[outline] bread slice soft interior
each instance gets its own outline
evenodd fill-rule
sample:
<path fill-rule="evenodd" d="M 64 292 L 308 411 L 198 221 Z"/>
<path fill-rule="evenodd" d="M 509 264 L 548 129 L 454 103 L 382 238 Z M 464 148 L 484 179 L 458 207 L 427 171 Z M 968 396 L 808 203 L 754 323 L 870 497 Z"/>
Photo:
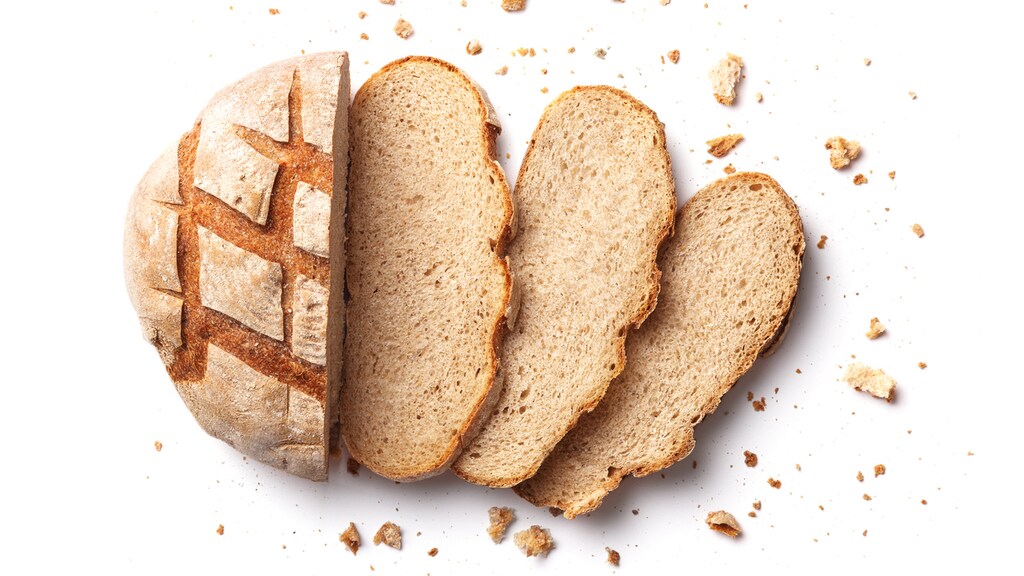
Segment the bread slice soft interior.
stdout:
<path fill-rule="evenodd" d="M 582 418 L 578 426 L 562 440 L 533 478 L 515 488 L 517 493 L 536 505 L 561 508 L 568 519 L 595 509 L 625 475 L 643 476 L 664 468 L 688 455 L 694 446 L 693 427 L 717 407 L 721 398 L 765 350 L 774 345 L 785 327 L 797 291 L 804 248 L 802 226 L 797 207 L 774 179 L 759 173 L 739 173 L 712 183 L 694 196 L 681 211 L 676 225 L 678 232 L 658 260 L 663 272 L 658 308 L 627 345 L 628 364 L 596 410 Z"/>

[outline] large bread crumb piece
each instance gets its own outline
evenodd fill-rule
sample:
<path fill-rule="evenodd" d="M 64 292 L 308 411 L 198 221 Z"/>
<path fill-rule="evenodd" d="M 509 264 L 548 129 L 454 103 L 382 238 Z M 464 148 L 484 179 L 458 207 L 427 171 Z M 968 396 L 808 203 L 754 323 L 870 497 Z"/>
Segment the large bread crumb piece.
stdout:
<path fill-rule="evenodd" d="M 526 4 L 526 0 L 502 0 L 501 6 L 504 10 L 508 12 L 521 11 L 525 9 Z"/>
<path fill-rule="evenodd" d="M 373 540 L 375 545 L 383 543 L 395 549 L 400 550 L 402 546 L 401 528 L 393 523 L 389 521 L 384 523 L 374 536 Z"/>
<path fill-rule="evenodd" d="M 709 513 L 706 520 L 709 527 L 713 530 L 727 535 L 734 538 L 741 534 L 741 528 L 734 516 L 727 512 L 723 511 L 715 511 Z"/>
<path fill-rule="evenodd" d="M 854 363 L 847 366 L 843 379 L 852 387 L 857 390 L 866 392 L 890 402 L 894 399 L 896 385 L 896 381 L 879 369 L 871 368 L 861 363 Z"/>
<path fill-rule="evenodd" d="M 497 544 L 501 542 L 508 526 L 516 519 L 513 510 L 507 507 L 491 507 L 488 512 L 490 525 L 488 526 L 487 531 L 493 542 Z"/>
<path fill-rule="evenodd" d="M 714 95 L 718 102 L 728 106 L 732 105 L 736 95 L 735 91 L 735 87 L 739 80 L 743 65 L 742 58 L 733 54 L 728 54 L 726 58 L 722 59 L 710 72 L 709 77 L 711 81 Z"/>
<path fill-rule="evenodd" d="M 394 27 L 394 31 L 396 35 L 403 39 L 407 39 L 414 33 L 414 29 L 412 25 L 407 21 L 401 18 L 399 18 Z"/>
<path fill-rule="evenodd" d="M 870 339 L 875 339 L 882 335 L 886 331 L 886 327 L 881 323 L 877 317 L 870 319 L 870 326 L 868 331 L 865 335 Z"/>
<path fill-rule="evenodd" d="M 607 562 L 614 566 L 619 566 L 620 562 L 620 556 L 619 552 L 608 547 L 605 548 L 607 555 Z"/>
<path fill-rule="evenodd" d="M 849 165 L 852 160 L 856 159 L 861 149 L 858 141 L 848 140 L 838 136 L 834 136 L 826 141 L 825 148 L 830 151 L 830 161 L 832 168 L 837 170 Z"/>
<path fill-rule="evenodd" d="M 339 535 L 339 540 L 351 551 L 353 555 L 357 554 L 361 541 L 361 540 L 354 523 L 350 522 L 345 531 Z"/>
<path fill-rule="evenodd" d="M 723 157 L 731 151 L 744 137 L 742 134 L 732 134 L 718 137 L 706 142 L 709 147 L 707 152 L 713 156 L 719 158 Z"/>
<path fill-rule="evenodd" d="M 535 525 L 526 530 L 515 533 L 514 539 L 516 546 L 521 549 L 527 557 L 538 556 L 546 556 L 550 550 L 555 546 L 548 530 Z"/>

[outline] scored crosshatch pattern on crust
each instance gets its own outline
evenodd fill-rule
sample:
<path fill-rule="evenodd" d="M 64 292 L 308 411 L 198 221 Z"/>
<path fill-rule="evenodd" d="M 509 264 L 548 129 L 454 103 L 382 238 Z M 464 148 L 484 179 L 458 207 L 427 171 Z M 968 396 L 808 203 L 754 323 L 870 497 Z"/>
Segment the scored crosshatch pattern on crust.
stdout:
<path fill-rule="evenodd" d="M 330 272 L 328 258 L 305 251 L 295 245 L 293 204 L 298 182 L 305 182 L 329 196 L 333 193 L 333 162 L 332 155 L 303 140 L 301 77 L 296 68 L 288 97 L 289 137 L 287 142 L 279 142 L 264 134 L 237 124 L 232 125 L 233 134 L 261 155 L 274 161 L 279 166 L 271 195 L 266 225 L 259 225 L 242 213 L 194 185 L 194 169 L 202 119 L 181 140 L 178 150 L 179 188 L 182 204 L 160 203 L 178 214 L 177 259 L 181 293 L 165 291 L 182 299 L 182 345 L 176 349 L 167 370 L 174 381 L 197 381 L 205 377 L 210 344 L 221 348 L 261 373 L 275 378 L 325 403 L 327 379 L 326 367 L 294 353 L 292 324 L 297 282 L 301 279 L 314 282 L 328 290 Z M 200 227 L 208 229 L 227 242 L 281 268 L 281 308 L 283 312 L 283 340 L 279 340 L 248 327 L 228 315 L 202 305 L 200 290 Z"/>

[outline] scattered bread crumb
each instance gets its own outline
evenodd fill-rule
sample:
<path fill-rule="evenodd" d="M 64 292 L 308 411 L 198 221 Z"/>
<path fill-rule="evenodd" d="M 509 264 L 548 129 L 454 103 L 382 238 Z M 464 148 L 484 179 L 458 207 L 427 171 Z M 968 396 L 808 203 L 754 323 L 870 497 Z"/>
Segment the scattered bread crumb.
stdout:
<path fill-rule="evenodd" d="M 819 504 L 818 506 L 821 511 L 824 511 L 825 510 L 823 506 Z"/>
<path fill-rule="evenodd" d="M 556 517 L 562 514 L 562 512 L 559 508 L 552 506 L 548 507 L 548 511 L 551 516 Z"/>
<path fill-rule="evenodd" d="M 798 472 L 803 470 L 800 464 L 798 463 L 795 464 L 795 468 Z"/>
<path fill-rule="evenodd" d="M 438 553 L 438 548 L 434 547 L 435 548 L 431 548 L 428 552 L 428 556 L 433 557 L 435 557 Z"/>
<path fill-rule="evenodd" d="M 923 369 L 927 368 L 927 363 L 923 362 L 918 362 L 918 365 L 919 369 Z"/>
<path fill-rule="evenodd" d="M 734 516 L 727 512 L 723 511 L 715 511 L 709 513 L 706 519 L 708 526 L 714 531 L 722 533 L 734 538 L 741 534 L 741 528 Z"/>
<path fill-rule="evenodd" d="M 358 18 L 361 20 L 365 18 L 367 15 L 367 13 L 363 11 L 360 11 L 358 14 Z"/>
<path fill-rule="evenodd" d="M 853 179 L 853 183 L 856 185 L 860 185 L 865 184 L 869 181 L 868 180 L 863 174 L 858 173 Z"/>
<path fill-rule="evenodd" d="M 770 477 L 768 481 L 768 483 L 771 487 L 776 489 L 780 489 L 782 484 L 781 481 L 777 480 L 772 477 Z"/>
<path fill-rule="evenodd" d="M 908 93 L 910 97 L 912 100 L 916 100 L 917 98 L 917 94 L 913 91 L 909 91 Z"/>
<path fill-rule="evenodd" d="M 849 165 L 851 161 L 857 158 L 861 149 L 860 145 L 857 141 L 847 140 L 839 136 L 835 136 L 826 140 L 825 148 L 830 151 L 830 161 L 832 168 L 837 170 Z"/>
<path fill-rule="evenodd" d="M 343 543 L 352 554 L 356 555 L 361 544 L 361 540 L 355 525 L 351 521 L 347 528 L 339 536 L 339 541 Z"/>
<path fill-rule="evenodd" d="M 747 467 L 756 467 L 758 463 L 758 459 L 757 454 L 749 451 L 744 451 L 744 462 Z"/>
<path fill-rule="evenodd" d="M 869 530 L 865 529 L 862 534 L 863 534 L 864 538 L 865 537 L 868 535 L 868 531 Z"/>
<path fill-rule="evenodd" d="M 922 499 L 921 502 L 922 505 L 927 505 L 928 503 L 926 499 Z"/>
<path fill-rule="evenodd" d="M 857 475 L 856 477 L 859 482 L 863 482 L 864 481 L 864 477 L 861 471 L 858 471 Z"/>
<path fill-rule="evenodd" d="M 919 224 L 915 223 L 911 228 L 914 233 L 915 234 L 920 238 L 924 236 L 924 232 L 923 227 Z"/>
<path fill-rule="evenodd" d="M 884 464 L 879 464 L 874 466 L 874 475 L 876 478 L 881 475 L 884 475 L 886 472 L 886 468 Z"/>
<path fill-rule="evenodd" d="M 723 59 L 716 64 L 709 73 L 709 77 L 711 81 L 713 93 L 717 101 L 723 105 L 732 106 L 736 95 L 735 87 L 740 79 L 743 63 L 742 58 L 730 53 Z"/>
<path fill-rule="evenodd" d="M 400 551 L 402 546 L 401 530 L 399 526 L 389 521 L 384 523 L 373 537 L 373 541 L 376 546 L 382 543 Z"/>
<path fill-rule="evenodd" d="M 162 450 L 163 444 L 158 440 L 154 442 L 154 447 L 157 452 L 163 451 Z"/>
<path fill-rule="evenodd" d="M 549 89 L 546 87 L 542 87 L 540 90 L 540 92 L 545 94 L 548 93 Z"/>
<path fill-rule="evenodd" d="M 532 525 L 529 529 L 518 532 L 514 535 L 514 541 L 516 545 L 527 557 L 540 556 L 547 556 L 548 552 L 555 546 L 548 530 L 536 525 Z"/>
<path fill-rule="evenodd" d="M 730 163 L 730 164 L 723 168 L 723 172 L 726 174 L 732 174 L 736 172 L 736 168 Z"/>
<path fill-rule="evenodd" d="M 744 137 L 742 134 L 731 134 L 715 138 L 706 142 L 709 147 L 707 151 L 709 154 L 717 158 L 725 157 Z"/>
<path fill-rule="evenodd" d="M 507 12 L 521 11 L 525 9 L 526 4 L 526 0 L 502 0 L 501 7 Z"/>
<path fill-rule="evenodd" d="M 748 391 L 747 394 L 747 401 L 749 402 L 753 400 L 754 398 L 753 393 L 752 391 Z"/>
<path fill-rule="evenodd" d="M 466 52 L 470 55 L 476 55 L 482 53 L 482 47 L 479 41 L 475 39 L 468 41 L 466 48 Z"/>
<path fill-rule="evenodd" d="M 667 52 L 667 57 L 670 62 L 674 64 L 678 64 L 680 57 L 680 51 L 676 49 Z"/>
<path fill-rule="evenodd" d="M 223 524 L 219 524 L 216 530 L 216 533 L 219 535 L 223 535 L 224 533 L 224 528 Z"/>
<path fill-rule="evenodd" d="M 604 59 L 607 55 L 607 51 L 603 48 L 599 48 L 595 50 L 594 55 L 600 59 Z"/>
<path fill-rule="evenodd" d="M 497 544 L 501 542 L 503 538 L 507 528 L 515 519 L 514 510 L 508 507 L 491 507 L 488 511 L 490 525 L 488 526 L 487 531 L 493 542 Z"/>
<path fill-rule="evenodd" d="M 755 501 L 752 505 L 753 509 L 759 511 L 762 509 L 762 505 L 761 501 Z"/>
<path fill-rule="evenodd" d="M 881 323 L 877 317 L 875 317 L 870 320 L 870 324 L 869 329 L 865 334 L 869 339 L 876 339 L 880 336 L 886 331 L 886 327 Z"/>
<path fill-rule="evenodd" d="M 890 171 L 888 174 L 889 178 L 892 180 L 894 180 L 896 176 L 896 171 Z"/>
<path fill-rule="evenodd" d="M 608 547 L 605 548 L 607 555 L 607 563 L 608 563 L 614 566 L 619 566 L 620 562 L 620 556 L 619 552 Z"/>
<path fill-rule="evenodd" d="M 639 509 L 634 509 L 631 511 L 634 516 L 635 514 L 635 516 L 639 514 Z"/>
<path fill-rule="evenodd" d="M 754 411 L 761 412 L 765 411 L 766 406 L 764 396 L 759 400 L 754 400 L 752 404 Z"/>
<path fill-rule="evenodd" d="M 360 463 L 353 458 L 349 457 L 346 462 L 346 468 L 348 473 L 354 476 L 358 476 L 360 468 Z"/>
<path fill-rule="evenodd" d="M 403 39 L 408 39 L 414 33 L 414 29 L 412 25 L 407 21 L 401 18 L 399 18 L 394 27 L 394 31 L 396 35 Z"/>
<path fill-rule="evenodd" d="M 279 9 L 275 8 L 269 8 L 269 14 L 272 15 L 279 15 L 280 13 Z"/>
<path fill-rule="evenodd" d="M 819 249 L 823 249 L 826 247 L 826 243 L 828 239 L 829 238 L 825 235 L 821 235 L 819 240 L 817 244 L 817 248 Z"/>
<path fill-rule="evenodd" d="M 659 3 L 663 6 L 669 5 L 671 2 L 671 0 L 659 0 Z"/>
<path fill-rule="evenodd" d="M 395 0 L 379 0 L 381 4 L 389 5 L 393 5 L 395 4 Z"/>
<path fill-rule="evenodd" d="M 360 39 L 363 40 L 368 40 L 369 38 L 367 34 L 365 33 L 360 33 Z"/>
<path fill-rule="evenodd" d="M 872 62 L 871 59 L 867 58 L 864 58 L 863 62 L 865 66 L 870 66 Z"/>
<path fill-rule="evenodd" d="M 881 370 L 871 368 L 858 362 L 847 366 L 843 380 L 856 390 L 866 392 L 876 397 L 884 399 L 888 402 L 893 402 L 897 382 Z"/>
<path fill-rule="evenodd" d="M 763 101 L 763 94 L 760 92 L 756 92 L 755 94 L 755 98 L 756 102 L 760 102 L 759 103 Z"/>
<path fill-rule="evenodd" d="M 872 498 L 869 494 L 865 493 L 864 495 L 863 493 L 863 499 L 866 501 L 871 501 L 872 499 Z"/>
<path fill-rule="evenodd" d="M 496 70 L 495 74 L 503 76 L 507 74 L 508 70 L 508 66 L 502 66 L 502 67 Z"/>
<path fill-rule="evenodd" d="M 569 47 L 567 51 L 570 54 L 575 53 L 576 50 L 575 47 Z"/>

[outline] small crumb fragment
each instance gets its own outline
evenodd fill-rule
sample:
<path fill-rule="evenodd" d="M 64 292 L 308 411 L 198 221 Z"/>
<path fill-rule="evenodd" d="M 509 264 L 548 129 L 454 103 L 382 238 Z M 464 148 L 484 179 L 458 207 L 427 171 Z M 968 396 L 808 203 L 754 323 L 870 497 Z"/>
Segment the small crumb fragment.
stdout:
<path fill-rule="evenodd" d="M 868 535 L 868 531 L 869 530 L 865 529 L 862 534 L 863 534 L 864 538 L 865 537 Z"/>
<path fill-rule="evenodd" d="M 594 51 L 594 55 L 600 59 L 604 59 L 607 55 L 607 51 L 603 48 L 599 48 Z"/>
<path fill-rule="evenodd" d="M 886 468 L 884 464 L 879 464 L 874 466 L 874 475 L 876 478 L 881 475 L 884 475 L 886 472 Z"/>
<path fill-rule="evenodd" d="M 361 540 L 355 525 L 351 521 L 347 528 L 339 536 L 339 541 L 343 543 L 352 554 L 356 555 L 361 544 Z"/>
<path fill-rule="evenodd" d="M 870 320 L 869 330 L 864 334 L 870 339 L 876 339 L 883 334 L 886 330 L 886 328 L 880 321 L 876 316 Z"/>
<path fill-rule="evenodd" d="M 926 499 L 922 499 L 921 502 L 922 505 L 927 505 L 928 503 Z"/>
<path fill-rule="evenodd" d="M 858 471 L 857 475 L 856 477 L 859 482 L 863 482 L 864 480 L 864 476 L 861 471 Z"/>
<path fill-rule="evenodd" d="M 749 511 L 748 514 L 748 516 L 752 518 L 756 518 L 757 517 L 757 513 L 754 511 Z"/>
<path fill-rule="evenodd" d="M 709 513 L 706 519 L 708 526 L 713 530 L 734 538 L 741 534 L 741 528 L 734 516 L 727 512 L 723 511 L 715 511 Z"/>
<path fill-rule="evenodd" d="M 869 494 L 865 493 L 862 498 L 866 501 L 871 501 L 872 499 L 872 498 Z"/>
<path fill-rule="evenodd" d="M 569 47 L 567 51 L 570 54 L 575 53 L 576 50 L 575 47 Z"/>
<path fill-rule="evenodd" d="M 730 164 L 723 168 L 723 172 L 726 174 L 732 174 L 736 172 L 736 168 L 730 163 Z"/>
<path fill-rule="evenodd" d="M 467 54 L 472 55 L 476 55 L 482 53 L 482 47 L 479 41 L 475 39 L 468 41 L 466 46 L 466 50 Z"/>
<path fill-rule="evenodd" d="M 870 66 L 872 62 L 871 59 L 867 58 L 865 58 L 864 57 L 863 62 L 865 66 Z"/>
<path fill-rule="evenodd" d="M 634 516 L 635 516 L 639 514 L 639 509 L 634 509 L 631 511 Z"/>
<path fill-rule="evenodd" d="M 756 92 L 755 94 L 755 98 L 756 102 L 760 102 L 759 103 L 763 101 L 763 94 L 760 92 Z"/>
<path fill-rule="evenodd" d="M 884 399 L 888 402 L 893 402 L 897 382 L 882 370 L 871 368 L 858 362 L 847 366 L 843 380 L 856 390 L 866 392 L 876 397 Z"/>
<path fill-rule="evenodd" d="M 865 184 L 869 181 L 868 180 L 863 174 L 858 173 L 853 179 L 853 183 L 856 185 L 860 185 Z"/>
<path fill-rule="evenodd" d="M 918 365 L 919 369 L 923 369 L 927 368 L 927 364 L 924 362 L 918 362 Z"/>
<path fill-rule="evenodd" d="M 706 142 L 709 147 L 707 151 L 709 154 L 717 158 L 725 157 L 744 137 L 742 134 L 731 134 L 715 138 Z"/>
<path fill-rule="evenodd" d="M 753 509 L 759 511 L 762 509 L 762 505 L 761 501 L 755 501 L 752 505 Z"/>
<path fill-rule="evenodd" d="M 678 64 L 680 57 L 680 50 L 674 49 L 667 53 L 667 57 L 670 62 L 674 64 Z"/>
<path fill-rule="evenodd" d="M 819 249 L 823 249 L 826 247 L 826 243 L 828 239 L 829 238 L 825 235 L 821 235 L 819 240 L 817 244 L 817 248 Z"/>
<path fill-rule="evenodd" d="M 381 4 L 389 5 L 393 5 L 395 4 L 395 0 L 379 0 Z"/>
<path fill-rule="evenodd" d="M 889 178 L 892 180 L 894 180 L 896 176 L 896 171 L 890 171 L 888 174 Z"/>
<path fill-rule="evenodd" d="M 555 546 L 548 530 L 536 525 L 532 525 L 529 529 L 518 532 L 514 535 L 514 541 L 516 545 L 527 557 L 540 556 L 547 556 L 548 552 Z"/>
<path fill-rule="evenodd" d="M 269 8 L 269 14 L 272 15 L 279 15 L 280 13 L 279 9 L 275 8 Z"/>
<path fill-rule="evenodd" d="M 155 441 L 154 443 L 154 447 L 157 452 L 158 452 L 162 451 L 163 443 L 159 441 Z"/>
<path fill-rule="evenodd" d="M 501 542 L 503 538 L 507 528 L 515 519 L 514 510 L 508 507 L 491 507 L 488 512 L 490 525 L 488 526 L 487 531 L 493 542 L 497 544 Z"/>
<path fill-rule="evenodd" d="M 671 0 L 659 0 L 660 5 L 665 6 L 670 4 L 671 2 Z"/>
<path fill-rule="evenodd" d="M 562 512 L 559 508 L 555 507 L 551 506 L 553 507 L 548 507 L 548 511 L 551 516 L 556 517 L 557 517 L 562 514 Z"/>
<path fill-rule="evenodd" d="M 358 476 L 360 468 L 360 463 L 353 458 L 349 457 L 346 462 L 346 468 L 348 473 L 354 476 Z"/>
<path fill-rule="evenodd" d="M 367 40 L 369 39 L 368 35 L 364 32 L 365 33 L 360 33 L 360 39 L 363 40 Z"/>
<path fill-rule="evenodd" d="M 399 18 L 394 27 L 394 31 L 396 35 L 403 39 L 408 39 L 414 33 L 414 29 L 412 25 L 407 21 L 401 18 Z"/>
<path fill-rule="evenodd" d="M 620 562 L 620 556 L 619 552 L 608 547 L 605 548 L 607 555 L 607 563 L 613 566 L 619 566 Z"/>
<path fill-rule="evenodd" d="M 508 66 L 502 66 L 502 67 L 496 70 L 495 73 L 497 75 L 503 76 L 507 74 L 508 70 Z"/>
<path fill-rule="evenodd" d="M 752 468 L 757 466 L 758 462 L 758 458 L 757 454 L 749 451 L 744 451 L 744 461 L 746 466 Z"/>
<path fill-rule="evenodd" d="M 923 227 L 919 224 L 915 223 L 911 228 L 915 235 L 920 238 L 924 236 L 924 232 Z"/>
<path fill-rule="evenodd" d="M 540 90 L 540 92 L 545 94 L 548 93 L 549 89 L 546 87 L 542 87 Z"/>
<path fill-rule="evenodd" d="M 825 510 L 823 506 L 819 504 L 818 506 L 821 511 L 824 511 Z"/>
<path fill-rule="evenodd" d="M 374 536 L 373 541 L 375 545 L 379 545 L 383 543 L 397 550 L 401 550 L 402 544 L 401 530 L 399 526 L 389 521 L 384 523 Z"/>
<path fill-rule="evenodd" d="M 776 489 L 780 489 L 782 484 L 781 481 L 777 480 L 772 477 L 770 477 L 768 481 L 768 483 L 771 487 Z"/>
<path fill-rule="evenodd" d="M 765 403 L 765 398 L 761 396 L 760 400 L 754 400 L 752 404 L 754 411 L 761 412 L 765 411 L 766 404 Z"/>
<path fill-rule="evenodd" d="M 747 394 L 747 401 L 749 402 L 753 400 L 754 398 L 753 393 L 752 391 L 748 391 Z"/>
<path fill-rule="evenodd" d="M 974 456 L 974 455 L 973 451 L 968 451 L 967 454 L 967 456 Z"/>
<path fill-rule="evenodd" d="M 428 556 L 433 557 L 435 557 L 438 553 L 438 548 L 434 547 L 435 548 L 431 548 L 428 552 Z"/>
<path fill-rule="evenodd" d="M 526 4 L 526 0 L 502 0 L 501 7 L 507 12 L 521 11 L 525 9 Z"/>
<path fill-rule="evenodd" d="M 216 533 L 219 535 L 223 535 L 224 533 L 224 528 L 223 524 L 219 524 L 216 530 Z"/>
<path fill-rule="evenodd" d="M 358 14 L 358 18 L 361 20 L 365 18 L 367 15 L 367 13 L 363 11 L 360 11 Z"/>
<path fill-rule="evenodd" d="M 798 472 L 803 470 L 800 464 L 798 463 L 795 464 L 795 468 Z"/>
<path fill-rule="evenodd" d="M 917 98 L 917 94 L 913 91 L 909 91 L 908 93 L 910 97 L 912 100 L 916 100 Z"/>
<path fill-rule="evenodd" d="M 735 87 L 740 79 L 743 63 L 742 58 L 730 53 L 723 59 L 716 64 L 709 73 L 709 77 L 711 81 L 713 93 L 717 101 L 724 105 L 731 106 L 736 96 Z"/>
<path fill-rule="evenodd" d="M 837 170 L 849 165 L 851 161 L 857 158 L 861 149 L 860 145 L 857 141 L 847 140 L 838 136 L 827 139 L 825 144 L 825 148 L 830 151 L 830 161 L 832 168 Z"/>

